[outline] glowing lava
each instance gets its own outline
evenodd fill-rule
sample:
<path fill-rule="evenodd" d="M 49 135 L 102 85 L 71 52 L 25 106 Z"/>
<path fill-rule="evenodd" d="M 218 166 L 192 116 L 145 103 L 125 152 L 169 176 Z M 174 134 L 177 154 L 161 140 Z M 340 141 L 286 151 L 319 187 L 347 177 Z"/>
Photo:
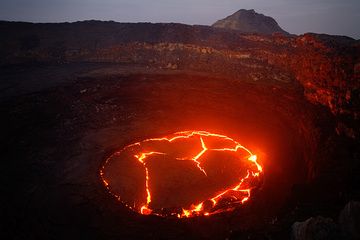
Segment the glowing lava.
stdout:
<path fill-rule="evenodd" d="M 185 131 L 183 132 L 178 132 L 166 137 L 148 139 L 127 146 L 120 151 L 109 157 L 105 162 L 100 171 L 100 175 L 104 185 L 109 192 L 131 209 L 145 215 L 152 214 L 162 216 L 175 216 L 179 217 L 208 216 L 218 213 L 234 209 L 237 205 L 242 204 L 250 199 L 252 190 L 260 185 L 263 168 L 258 162 L 257 156 L 252 153 L 246 148 L 231 138 L 223 135 L 210 133 L 205 131 Z M 154 176 L 151 176 L 150 163 L 163 160 L 170 159 L 169 161 L 191 161 L 202 175 L 197 178 L 206 180 L 217 175 L 225 167 L 211 167 L 212 158 L 221 163 L 235 159 L 240 165 L 234 165 L 234 171 L 245 173 L 241 176 L 236 176 L 236 182 L 226 187 L 222 187 L 207 197 L 200 199 L 186 207 L 182 206 L 173 206 L 166 208 L 153 208 L 153 197 L 152 180 Z M 136 160 L 142 166 L 145 176 L 143 181 L 143 186 L 139 187 L 145 189 L 145 194 L 139 197 L 131 205 L 129 200 L 124 200 L 121 195 L 122 190 L 125 195 L 125 190 L 116 188 L 116 181 L 112 184 L 111 178 L 116 178 L 117 172 L 110 167 L 111 161 L 116 158 L 123 162 L 124 158 Z M 113 173 L 107 174 L 108 169 L 112 169 Z M 186 178 L 185 174 L 181 177 Z"/>

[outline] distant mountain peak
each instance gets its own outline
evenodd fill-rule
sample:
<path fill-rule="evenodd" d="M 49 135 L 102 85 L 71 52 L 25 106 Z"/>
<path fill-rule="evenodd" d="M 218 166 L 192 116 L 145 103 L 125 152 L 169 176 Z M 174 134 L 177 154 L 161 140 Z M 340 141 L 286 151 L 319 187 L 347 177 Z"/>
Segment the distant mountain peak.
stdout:
<path fill-rule="evenodd" d="M 247 10 L 245 9 L 240 9 L 240 10 L 229 16 L 221 20 L 219 20 L 212 25 L 214 27 L 227 29 L 236 30 L 246 33 L 256 33 L 265 34 L 282 33 L 289 36 L 289 33 L 283 30 L 273 18 L 262 14 L 257 13 L 254 9 Z"/>

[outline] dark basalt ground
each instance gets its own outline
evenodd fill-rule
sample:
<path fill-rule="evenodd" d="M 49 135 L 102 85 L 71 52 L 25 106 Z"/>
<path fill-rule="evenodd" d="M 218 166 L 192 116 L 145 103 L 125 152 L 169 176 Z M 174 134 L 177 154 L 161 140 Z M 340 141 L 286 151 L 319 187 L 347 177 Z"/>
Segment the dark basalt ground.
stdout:
<path fill-rule="evenodd" d="M 140 66 L 105 64 L 75 64 L 27 66 L 21 65 L 2 70 L 1 93 L 1 143 L 2 175 L 1 203 L 2 233 L 9 239 L 158 239 L 289 239 L 291 226 L 294 222 L 319 214 L 334 218 L 347 201 L 359 198 L 358 182 L 359 178 L 358 141 L 335 134 L 335 117 L 324 107 L 312 105 L 304 98 L 303 89 L 299 85 L 265 84 L 243 81 L 237 78 L 223 78 L 208 74 L 179 71 L 161 71 Z M 178 219 L 167 219 L 151 216 L 141 216 L 124 207 L 105 191 L 99 177 L 99 168 L 105 159 L 115 151 L 130 143 L 187 129 L 202 129 L 231 136 L 257 153 L 265 168 L 264 187 L 255 193 L 253 200 L 233 212 L 206 218 Z M 116 73 L 110 74 L 109 68 L 116 69 Z"/>

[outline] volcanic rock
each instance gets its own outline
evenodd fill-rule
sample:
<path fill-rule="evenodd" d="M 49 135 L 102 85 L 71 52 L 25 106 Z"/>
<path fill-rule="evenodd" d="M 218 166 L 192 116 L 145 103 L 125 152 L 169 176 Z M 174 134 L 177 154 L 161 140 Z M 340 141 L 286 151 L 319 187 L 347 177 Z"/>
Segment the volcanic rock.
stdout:
<path fill-rule="evenodd" d="M 293 224 L 292 229 L 292 240 L 322 240 L 339 239 L 339 234 L 336 225 L 333 220 L 329 218 L 325 218 L 320 216 L 310 218 L 303 222 L 297 222 Z"/>
<path fill-rule="evenodd" d="M 360 202 L 350 201 L 344 208 L 341 212 L 339 218 L 339 224 L 343 234 L 346 238 L 347 239 L 360 239 Z"/>
<path fill-rule="evenodd" d="M 235 13 L 225 18 L 214 23 L 212 26 L 218 28 L 222 28 L 240 31 L 244 33 L 253 33 L 266 34 L 281 33 L 285 35 L 289 35 L 289 33 L 283 30 L 273 18 L 262 14 L 256 13 L 254 9 L 250 10 L 241 9 Z"/>
<path fill-rule="evenodd" d="M 190 239 L 225 239 L 229 234 L 247 239 L 251 236 L 262 236 L 266 239 L 289 239 L 289 226 L 296 221 L 316 215 L 337 216 L 344 202 L 359 196 L 360 76 L 360 42 L 347 37 L 312 34 L 297 36 L 246 34 L 242 32 L 206 26 L 193 26 L 178 24 L 125 23 L 90 21 L 72 23 L 38 24 L 0 21 L 0 71 L 1 84 L 0 107 L 3 113 L 1 139 L 3 165 L 4 199 L 1 209 L 5 220 L 5 233 L 11 236 L 0 239 L 81 239 L 85 238 L 110 239 L 166 239 L 179 237 Z M 134 141 L 177 131 L 181 129 L 218 129 L 246 140 L 260 150 L 259 159 L 265 158 L 266 179 L 263 190 L 254 193 L 252 201 L 228 215 L 177 224 L 157 218 L 139 218 L 107 194 L 99 180 L 99 168 L 104 160 L 117 149 Z M 316 218 L 294 225 L 294 239 L 319 239 L 337 231 L 331 219 Z M 340 218 L 340 225 L 349 222 L 354 211 L 350 210 Z M 279 213 L 284 201 L 288 204 L 283 214 Z M 290 190 L 295 183 L 302 187 L 296 188 L 295 193 Z"/>

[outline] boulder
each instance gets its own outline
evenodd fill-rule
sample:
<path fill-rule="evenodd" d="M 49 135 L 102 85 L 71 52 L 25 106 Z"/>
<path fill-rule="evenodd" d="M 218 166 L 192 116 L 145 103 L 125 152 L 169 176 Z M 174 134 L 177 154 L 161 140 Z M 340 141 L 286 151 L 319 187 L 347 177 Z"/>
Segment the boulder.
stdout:
<path fill-rule="evenodd" d="M 346 239 L 360 239 L 360 202 L 350 201 L 344 208 L 341 212 L 339 218 L 339 225 L 342 232 Z"/>
<path fill-rule="evenodd" d="M 332 240 L 330 239 L 339 240 L 340 236 L 337 225 L 335 224 L 333 220 L 329 218 L 325 218 L 320 216 L 310 218 L 303 222 L 295 222 L 292 226 L 292 239 L 295 240 Z"/>

